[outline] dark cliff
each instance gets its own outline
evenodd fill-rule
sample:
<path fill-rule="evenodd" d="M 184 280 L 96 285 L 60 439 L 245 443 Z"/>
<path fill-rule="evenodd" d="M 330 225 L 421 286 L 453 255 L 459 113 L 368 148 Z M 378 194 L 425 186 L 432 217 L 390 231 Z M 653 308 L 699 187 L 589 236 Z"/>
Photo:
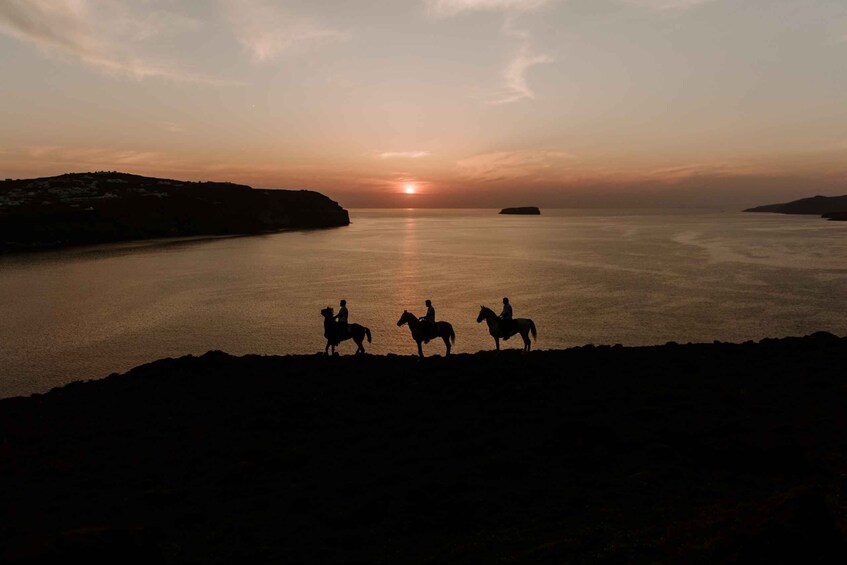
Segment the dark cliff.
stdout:
<path fill-rule="evenodd" d="M 745 212 L 759 212 L 793 214 L 820 215 L 826 218 L 836 220 L 842 220 L 847 219 L 847 195 L 833 197 L 817 196 L 806 198 L 784 203 L 766 205 L 750 208 L 743 211 Z"/>
<path fill-rule="evenodd" d="M 0 181 L 0 252 L 152 238 L 215 235 L 253 234 L 290 229 L 322 228 L 349 225 L 348 212 L 327 197 L 315 191 L 254 189 L 245 185 L 211 182 L 191 182 L 153 178 L 114 172 L 68 174 L 40 179 Z"/>

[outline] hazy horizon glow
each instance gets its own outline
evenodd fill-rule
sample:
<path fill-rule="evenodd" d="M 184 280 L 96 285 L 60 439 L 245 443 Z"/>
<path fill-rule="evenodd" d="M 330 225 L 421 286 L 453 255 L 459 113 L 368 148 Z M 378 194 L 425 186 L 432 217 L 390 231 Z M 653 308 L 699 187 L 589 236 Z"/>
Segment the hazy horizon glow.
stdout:
<path fill-rule="evenodd" d="M 259 187 L 316 189 L 350 207 L 413 206 L 700 206 L 732 208 L 819 194 L 847 194 L 847 4 L 840 0 L 425 0 L 319 3 L 302 0 L 211 0 L 184 4 L 165 0 L 8 0 L 0 4 L 0 178 L 23 178 L 100 169 L 189 180 L 231 181 Z"/>

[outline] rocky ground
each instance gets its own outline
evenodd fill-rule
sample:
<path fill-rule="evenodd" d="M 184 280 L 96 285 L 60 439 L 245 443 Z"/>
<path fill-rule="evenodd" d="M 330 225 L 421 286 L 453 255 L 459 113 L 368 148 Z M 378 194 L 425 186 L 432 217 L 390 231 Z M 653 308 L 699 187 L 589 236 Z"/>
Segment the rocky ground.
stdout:
<path fill-rule="evenodd" d="M 0 400 L 0 562 L 171 563 L 750 563 L 847 563 L 847 372 L 847 339 L 822 334 L 735 344 L 693 344 L 635 348 L 590 346 L 560 351 L 484 353 L 418 360 L 412 357 L 232 356 L 220 352 L 158 361 L 103 380 L 75 383 L 43 395 Z"/>

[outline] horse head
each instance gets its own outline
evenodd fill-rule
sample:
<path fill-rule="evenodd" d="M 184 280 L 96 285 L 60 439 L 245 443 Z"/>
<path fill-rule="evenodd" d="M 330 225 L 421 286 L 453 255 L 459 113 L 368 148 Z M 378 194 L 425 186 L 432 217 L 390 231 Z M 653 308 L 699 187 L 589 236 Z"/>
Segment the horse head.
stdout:
<path fill-rule="evenodd" d="M 476 321 L 479 323 L 489 317 L 493 314 L 493 311 L 483 305 L 481 305 L 481 309 Z"/>
<path fill-rule="evenodd" d="M 325 317 L 326 318 L 331 318 L 333 315 L 333 308 L 328 306 L 320 311 L 321 315 Z"/>
<path fill-rule="evenodd" d="M 411 316 L 408 311 L 404 310 L 404 311 L 397 323 L 398 328 L 399 327 L 403 325 L 409 321 L 409 317 Z"/>

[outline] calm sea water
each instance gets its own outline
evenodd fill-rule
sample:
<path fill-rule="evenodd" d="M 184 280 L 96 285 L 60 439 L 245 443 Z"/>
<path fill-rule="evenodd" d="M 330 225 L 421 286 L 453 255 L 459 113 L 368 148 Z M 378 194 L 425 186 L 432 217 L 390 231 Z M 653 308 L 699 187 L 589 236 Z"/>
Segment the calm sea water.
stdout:
<path fill-rule="evenodd" d="M 485 326 L 474 321 L 483 303 L 499 312 L 503 295 L 510 297 L 516 316 L 533 318 L 539 330 L 538 349 L 564 348 L 588 343 L 638 345 L 684 342 L 741 341 L 825 331 L 847 335 L 847 225 L 814 217 L 735 213 L 639 212 L 548 210 L 541 216 L 499 216 L 492 210 L 352 210 L 349 228 L 248 237 L 109 245 L 0 258 L 0 397 L 31 394 L 73 381 L 104 377 L 153 360 L 220 349 L 233 354 L 278 354 L 323 352 L 321 308 L 347 299 L 351 321 L 370 327 L 374 337 L 369 353 L 416 353 L 408 328 L 395 325 L 404 308 L 422 316 L 425 299 L 432 298 L 438 318 L 453 323 L 457 336 L 455 353 L 494 348 Z M 424 345 L 425 355 L 444 354 L 443 343 Z M 349 340 L 340 346 L 341 354 L 351 354 L 355 347 Z M 518 338 L 504 342 L 507 349 L 520 347 Z"/>

